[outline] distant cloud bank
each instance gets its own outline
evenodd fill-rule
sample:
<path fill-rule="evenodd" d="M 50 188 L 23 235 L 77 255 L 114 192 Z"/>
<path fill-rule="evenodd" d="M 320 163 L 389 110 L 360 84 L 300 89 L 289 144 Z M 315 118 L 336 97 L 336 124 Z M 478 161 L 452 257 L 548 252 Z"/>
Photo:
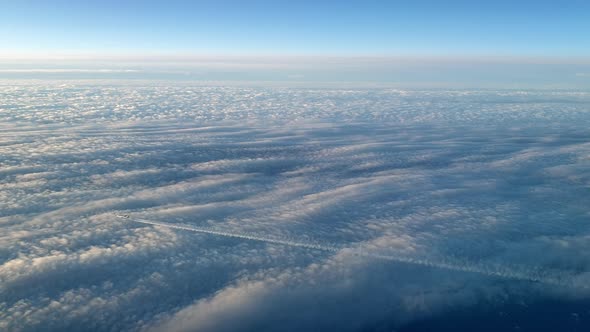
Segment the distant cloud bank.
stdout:
<path fill-rule="evenodd" d="M 0 79 L 93 79 L 97 78 L 192 81 L 270 82 L 285 84 L 292 82 L 304 82 L 312 85 L 340 83 L 352 86 L 386 85 L 399 87 L 438 88 L 563 88 L 590 89 L 590 85 L 580 83 L 579 77 L 590 70 L 590 59 L 581 57 L 564 58 L 554 57 L 474 56 L 469 57 L 453 56 L 344 56 L 246 55 L 165 55 L 152 54 L 136 55 L 96 55 L 92 54 L 48 55 L 8 54 L 0 57 Z"/>

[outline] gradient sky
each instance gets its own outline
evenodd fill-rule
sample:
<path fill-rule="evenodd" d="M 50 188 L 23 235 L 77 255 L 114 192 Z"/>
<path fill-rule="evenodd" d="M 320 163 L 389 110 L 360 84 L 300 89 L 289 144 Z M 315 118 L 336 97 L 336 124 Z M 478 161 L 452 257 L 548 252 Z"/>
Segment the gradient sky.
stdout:
<path fill-rule="evenodd" d="M 80 1 L 0 0 L 0 78 L 119 78 L 263 81 L 364 81 L 426 86 L 509 87 L 590 87 L 590 1 L 441 1 L 423 0 L 401 1 L 316 1 L 252 0 L 180 1 L 126 0 Z"/>
<path fill-rule="evenodd" d="M 344 54 L 513 55 L 590 56 L 590 45 L 588 34 L 590 30 L 590 1 L 433 1 L 423 0 L 401 1 L 313 1 L 303 0 L 293 1 L 273 0 L 229 1 L 225 0 L 203 1 L 104 0 L 100 1 L 28 0 L 10 1 L 2 0 L 0 7 L 0 38 L 3 51 L 16 52 L 41 51 L 135 52 L 139 51 L 164 52 L 249 53 Z"/>

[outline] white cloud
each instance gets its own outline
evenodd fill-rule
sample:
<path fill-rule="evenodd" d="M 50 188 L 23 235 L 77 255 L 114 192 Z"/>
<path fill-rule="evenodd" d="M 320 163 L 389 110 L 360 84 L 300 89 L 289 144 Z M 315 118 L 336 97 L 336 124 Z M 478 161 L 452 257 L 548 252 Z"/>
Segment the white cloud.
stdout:
<path fill-rule="evenodd" d="M 532 302 L 549 294 L 564 301 L 587 296 L 589 257 L 587 195 L 589 179 L 588 93 L 532 91 L 441 91 L 198 87 L 189 85 L 56 85 L 40 82 L 30 85 L 0 85 L 0 269 L 0 331 L 76 331 L 91 328 L 97 330 L 261 330 L 327 328 L 342 330 L 393 329 L 425 316 L 517 296 Z M 142 218 L 338 247 L 339 252 L 321 251 L 191 233 L 138 224 L 112 217 L 113 209 Z M 512 273 L 563 279 L 570 287 L 522 283 L 505 279 Z M 382 256 L 400 254 L 422 264 L 403 264 L 353 254 L 349 248 L 361 248 Z M 438 268 L 450 263 L 456 271 Z"/>

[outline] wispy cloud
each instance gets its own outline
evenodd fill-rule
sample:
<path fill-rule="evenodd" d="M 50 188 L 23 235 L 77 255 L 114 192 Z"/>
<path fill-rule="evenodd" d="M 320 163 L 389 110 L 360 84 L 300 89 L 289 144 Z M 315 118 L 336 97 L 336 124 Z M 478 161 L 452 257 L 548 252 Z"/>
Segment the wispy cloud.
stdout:
<path fill-rule="evenodd" d="M 454 56 L 349 56 L 273 54 L 265 55 L 135 54 L 123 54 L 15 55 L 6 54 L 0 57 L 0 78 L 15 79 L 48 78 L 73 79 L 77 78 L 96 79 L 110 78 L 179 81 L 224 82 L 247 82 L 254 85 L 261 82 L 273 82 L 277 85 L 302 85 L 322 87 L 339 85 L 355 87 L 385 86 L 403 88 L 474 88 L 583 88 L 571 73 L 573 69 L 583 74 L 590 66 L 590 58 L 472 56 L 468 57 Z"/>
<path fill-rule="evenodd" d="M 25 69 L 0 69 L 0 73 L 19 73 L 23 74 L 32 73 L 47 73 L 51 74 L 56 73 L 94 73 L 98 74 L 103 73 L 107 74 L 114 73 L 134 73 L 141 72 L 141 70 L 133 69 L 93 69 L 71 68 L 29 68 Z"/>

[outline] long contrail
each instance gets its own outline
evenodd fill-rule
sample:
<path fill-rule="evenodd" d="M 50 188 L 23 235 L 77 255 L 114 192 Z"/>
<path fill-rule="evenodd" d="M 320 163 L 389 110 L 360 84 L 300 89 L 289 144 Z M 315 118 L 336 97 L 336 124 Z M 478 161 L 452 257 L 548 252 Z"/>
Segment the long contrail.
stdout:
<path fill-rule="evenodd" d="M 535 282 L 563 287 L 572 287 L 571 279 L 562 275 L 558 276 L 549 273 L 545 273 L 539 269 L 529 269 L 529 271 L 525 271 L 509 266 L 493 264 L 488 265 L 470 262 L 459 263 L 456 259 L 442 258 L 436 260 L 411 257 L 400 255 L 389 255 L 368 252 L 354 248 L 346 248 L 329 245 L 323 245 L 315 243 L 268 237 L 247 233 L 232 232 L 208 228 L 182 225 L 136 218 L 132 218 L 128 215 L 114 214 L 119 218 L 139 223 L 212 235 L 256 241 L 287 246 L 304 248 L 329 252 L 336 253 L 342 250 L 346 250 L 355 255 L 366 257 L 381 259 L 402 263 L 446 270 L 480 274 L 488 276 L 531 282 Z"/>

